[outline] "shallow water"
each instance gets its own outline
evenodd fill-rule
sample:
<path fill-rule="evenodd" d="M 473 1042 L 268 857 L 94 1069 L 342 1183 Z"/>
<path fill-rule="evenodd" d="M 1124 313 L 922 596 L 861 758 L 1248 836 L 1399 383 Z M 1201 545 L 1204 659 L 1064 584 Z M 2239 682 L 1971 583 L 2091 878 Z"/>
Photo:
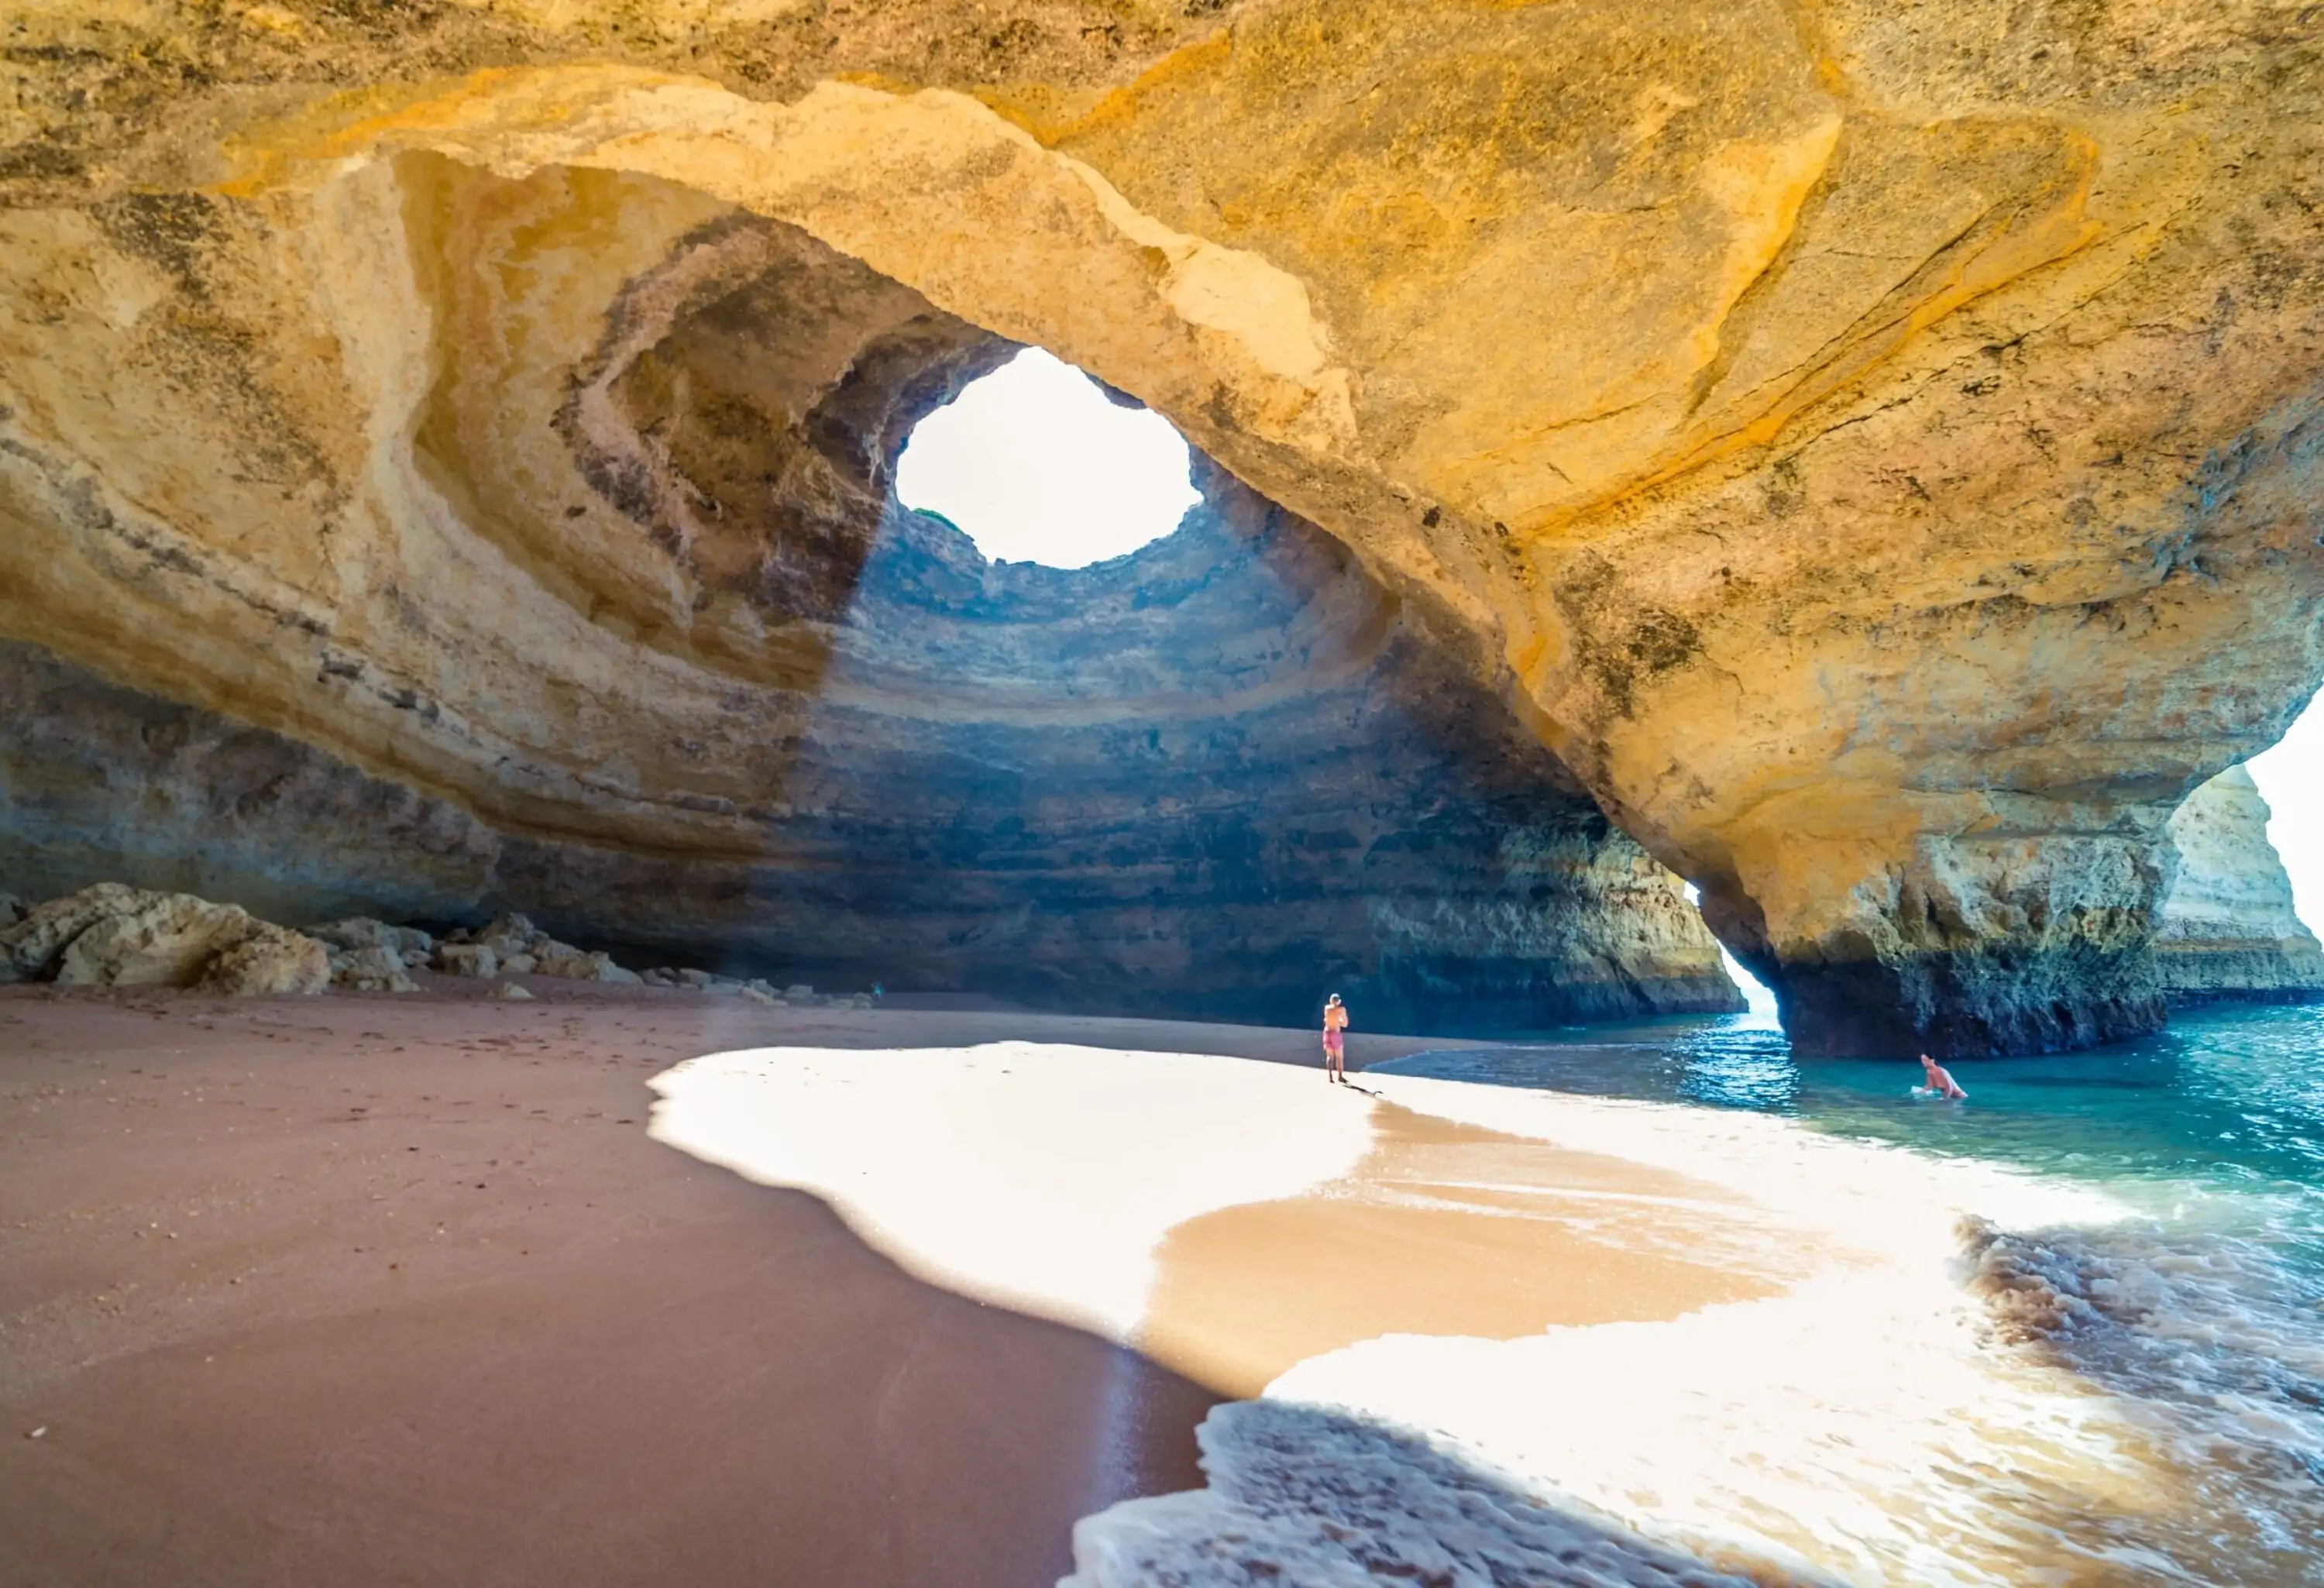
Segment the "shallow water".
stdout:
<path fill-rule="evenodd" d="M 2094 1053 L 1957 1065 L 1966 1104 L 1914 1098 L 1917 1066 L 1890 1062 L 1793 1062 L 1779 1031 L 1760 1017 L 1576 1032 L 1572 1040 L 1423 1054 L 1377 1067 L 1373 1073 L 1780 1116 L 1817 1133 L 1956 1164 L 2004 1170 L 2040 1186 L 2095 1192 L 2114 1214 L 2014 1225 L 2006 1217 L 1965 1223 L 1953 1280 L 1983 1305 L 1982 1351 L 2015 1387 L 2041 1373 L 2086 1392 L 2115 1423 L 2105 1466 L 2168 1499 L 2045 1524 L 2054 1540 L 2010 1525 L 1986 1547 L 1947 1552 L 1966 1580 L 2273 1583 L 2324 1583 L 2324 1008 L 2239 1008 L 2182 1014 L 2167 1035 Z M 1966 1512 L 2011 1488 L 1963 1479 L 1955 1502 Z M 1886 1575 L 1844 1555 L 1822 1560 L 1848 1577 Z"/>
<path fill-rule="evenodd" d="M 1894 1061 L 1793 1061 L 1779 1029 L 1761 1016 L 1577 1030 L 1572 1040 L 1418 1054 L 1374 1070 L 1589 1094 L 1742 1109 L 1789 1116 L 1831 1133 L 2102 1183 L 2117 1193 L 2135 1186 L 2285 1197 L 2283 1233 L 2312 1240 L 2324 1222 L 2324 1007 L 2243 1007 L 2181 1013 L 2165 1035 L 2089 1053 L 1959 1064 L 1955 1074 L 1972 1095 L 1967 1106 L 1913 1099 L 1919 1066 Z"/>
<path fill-rule="evenodd" d="M 1914 1101 L 1912 1065 L 1792 1064 L 1774 1029 L 1746 1019 L 1578 1032 L 1574 1040 L 1424 1054 L 1370 1070 L 1361 1092 L 1319 1086 L 1314 1071 L 1185 1052 L 1128 1052 L 1029 1042 L 923 1050 L 750 1049 L 700 1057 L 656 1077 L 655 1137 L 758 1180 L 821 1195 L 857 1234 L 921 1278 L 986 1301 L 1094 1330 L 1247 1400 L 1220 1408 L 1203 1431 L 1208 1488 L 1117 1504 L 1076 1526 L 1074 1588 L 1280 1588 L 1402 1580 L 1466 1588 L 1683 1585 L 2324 1584 L 2324 1294 L 2318 1145 L 2324 1134 L 2308 1056 L 2324 1050 L 2324 1013 L 2264 1010 L 2195 1017 L 2159 1041 L 2098 1055 L 1960 1066 L 1968 1104 Z"/>

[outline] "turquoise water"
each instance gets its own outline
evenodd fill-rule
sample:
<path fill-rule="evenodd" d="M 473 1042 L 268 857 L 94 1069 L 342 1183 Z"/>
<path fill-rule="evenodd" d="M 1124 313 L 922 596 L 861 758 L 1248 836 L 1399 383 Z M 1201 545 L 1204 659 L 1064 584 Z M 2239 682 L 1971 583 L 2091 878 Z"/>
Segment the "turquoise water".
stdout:
<path fill-rule="evenodd" d="M 1438 1078 L 1782 1114 L 1817 1131 L 1942 1157 L 1974 1159 L 2102 1190 L 2130 1216 L 2089 1228 L 1964 1231 L 1961 1279 L 1992 1305 L 1997 1349 L 2035 1353 L 2118 1399 L 2172 1455 L 2214 1528 L 2207 1534 L 2148 1538 L 2149 1565 L 2128 1580 L 2164 1583 L 2324 1583 L 2324 1007 L 2226 1007 L 2179 1015 L 2167 1035 L 2086 1054 L 1955 1064 L 1968 1103 L 1915 1100 L 1916 1064 L 1794 1060 L 1774 1023 L 1760 1016 L 1575 1031 L 1572 1039 L 1416 1055 L 1376 1069 Z"/>

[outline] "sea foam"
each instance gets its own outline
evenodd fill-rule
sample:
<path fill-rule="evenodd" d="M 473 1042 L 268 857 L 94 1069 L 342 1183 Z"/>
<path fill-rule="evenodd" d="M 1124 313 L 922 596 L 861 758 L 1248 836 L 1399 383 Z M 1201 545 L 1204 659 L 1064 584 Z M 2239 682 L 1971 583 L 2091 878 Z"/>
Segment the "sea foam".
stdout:
<path fill-rule="evenodd" d="M 1750 1193 L 1767 1214 L 1759 1233 L 1816 1254 L 1815 1272 L 1773 1297 L 1705 1307 L 1674 1319 L 1551 1328 L 1521 1339 L 1385 1335 L 1300 1362 L 1268 1387 L 1267 1399 L 1314 1415 L 1268 1425 L 1263 1473 L 1289 1473 L 1280 1494 L 1241 1475 L 1247 1437 L 1231 1418 L 1204 1439 L 1213 1495 L 1146 1512 L 1137 1501 L 1088 1521 L 1076 1536 L 1077 1584 L 1148 1588 L 1376 1579 L 1554 1584 L 1663 1581 L 1652 1570 L 1723 1572 L 1762 1583 L 1944 1585 L 2043 1583 L 2294 1583 L 2313 1581 L 2310 1557 L 2288 1545 L 2319 1520 L 2301 1368 L 2310 1298 L 2265 1299 L 2276 1275 L 2263 1254 L 2210 1244 L 2200 1254 L 2160 1250 L 2121 1201 L 2002 1168 L 1821 1136 L 1784 1119 L 1384 1076 L 1373 1083 L 1399 1105 L 1571 1149 L 1602 1152 Z M 1581 1565 L 1547 1534 L 1494 1532 L 1494 1565 L 1430 1554 L 1430 1528 L 1349 1530 L 1340 1496 L 1389 1493 L 1437 1519 L 1444 1462 L 1563 1518 L 1593 1518 L 1611 1556 Z M 1333 1576 L 1345 1538 L 1374 1553 L 1355 1576 Z M 1640 1565 L 1624 1538 L 1699 1564 Z M 2177 1382 L 2174 1405 L 2158 1416 L 2157 1388 Z M 2043 1234 L 2004 1236 L 1995 1220 Z M 2250 1449 L 2224 1448 L 2240 1424 Z"/>
<path fill-rule="evenodd" d="M 1517 1219 L 1632 1242 L 1640 1250 L 1713 1227 L 1700 1260 L 1777 1282 L 1777 1292 L 1671 1316 L 1552 1327 L 1512 1338 L 1387 1333 L 1298 1360 L 1256 1401 L 1220 1408 L 1204 1432 L 1208 1489 L 1118 1506 L 1077 1528 L 1075 1588 L 1208 1588 L 1406 1580 L 1457 1585 L 1748 1582 L 1922 1585 L 2117 1583 L 2285 1584 L 2311 1581 L 2319 1514 L 2316 1297 L 2288 1290 L 2265 1251 L 2224 1241 L 2163 1242 L 2123 1201 L 2016 1170 L 1831 1137 L 1768 1116 L 1388 1075 L 1369 1082 L 1400 1108 L 1496 1133 L 1471 1177 L 1433 1159 L 1434 1180 L 1386 1188 L 1418 1200 L 1482 1189 Z M 967 1294 L 1138 1341 L 1170 1233 L 1236 1204 L 1342 1195 L 1375 1140 L 1371 1103 L 1302 1070 L 1223 1058 L 1014 1043 L 971 1049 L 858 1053 L 796 1048 L 713 1055 L 658 1078 L 657 1136 L 762 1181 L 814 1190 L 910 1271 Z M 1694 1203 L 1573 1184 L 1539 1209 L 1497 1182 L 1513 1139 L 1682 1177 L 1711 1191 Z"/>
<path fill-rule="evenodd" d="M 1576 1506 L 1550 1504 L 1463 1454 L 1410 1431 L 1312 1407 L 1267 1400 L 1228 1404 L 1214 1409 L 1198 1432 L 1208 1487 L 1202 1491 L 1125 1502 L 1080 1522 L 1074 1530 L 1075 1571 L 1058 1588 L 1368 1588 L 1386 1581 L 1428 1584 L 1433 1588 L 1746 1588 L 1772 1580 L 1726 1574 L 1646 1539 L 1616 1520 Z"/>

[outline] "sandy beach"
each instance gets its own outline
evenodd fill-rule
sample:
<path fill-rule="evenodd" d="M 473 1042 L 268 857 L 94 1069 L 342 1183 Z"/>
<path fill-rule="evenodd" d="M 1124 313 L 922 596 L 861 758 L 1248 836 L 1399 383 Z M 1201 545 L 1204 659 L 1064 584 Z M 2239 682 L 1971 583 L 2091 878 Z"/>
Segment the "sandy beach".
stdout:
<path fill-rule="evenodd" d="M 2109 1215 L 2101 1200 L 1996 1170 L 1817 1134 L 1780 1118 L 1453 1082 L 1363 1068 L 1445 1043 L 1354 1035 L 1355 1088 L 1323 1085 L 1310 1032 L 970 1010 L 768 1008 L 723 995 L 547 986 L 529 1003 L 453 992 L 272 1002 L 11 990 L 0 1010 L 0 1581 L 51 1584 L 402 1583 L 957 1585 L 1350 1583 L 1400 1574 L 1624 1584 L 1982 1583 L 2035 1566 L 2070 1583 L 2137 1580 L 2140 1540 L 2207 1528 L 2172 1457 L 2074 1376 L 1991 1347 L 1992 1319 L 1960 1269 L 1965 1213 L 2024 1230 Z"/>
<path fill-rule="evenodd" d="M 1217 1394 L 1089 1332 L 982 1304 L 916 1279 L 852 1234 L 816 1197 L 755 1186 L 649 1139 L 650 1078 L 693 1055 L 780 1040 L 852 1049 L 1024 1039 L 1311 1061 L 1308 1033 L 981 1011 L 769 1010 L 696 994 L 586 990 L 549 985 L 529 1004 L 447 994 L 256 1002 L 11 988 L 0 1003 L 0 1581 L 50 1584 L 400 1583 L 1039 1583 L 1065 1571 L 1073 1521 L 1119 1499 L 1198 1485 L 1192 1432 Z M 1359 1035 L 1357 1065 L 1428 1044 Z"/>

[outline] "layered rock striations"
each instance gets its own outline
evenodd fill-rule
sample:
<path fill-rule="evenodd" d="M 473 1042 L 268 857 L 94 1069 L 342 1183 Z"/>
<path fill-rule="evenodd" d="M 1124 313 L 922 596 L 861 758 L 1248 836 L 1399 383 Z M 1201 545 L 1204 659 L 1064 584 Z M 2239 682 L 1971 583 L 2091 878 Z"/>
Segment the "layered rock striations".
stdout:
<path fill-rule="evenodd" d="M 1711 940 L 1675 879 L 1616 830 L 1508 709 L 1327 537 L 1213 474 L 1208 500 L 1173 537 L 1089 571 L 988 563 L 950 524 L 888 503 L 836 590 L 844 605 L 808 681 L 727 686 L 728 734 L 780 733 L 769 777 L 709 854 L 684 830 L 662 847 L 575 834 L 595 813 L 576 798 L 563 832 L 486 822 L 289 737 L 106 684 L 32 646 L 0 651 L 9 734 L 0 748 L 0 874 L 42 895 L 97 876 L 161 880 L 298 919 L 346 912 L 467 920 L 515 901 L 582 939 L 829 984 L 985 992 L 1059 1005 L 1297 1022 L 1327 989 L 1344 992 L 1373 1029 L 1498 1029 L 1740 1007 Z M 333 961 L 346 985 L 398 984 L 373 921 L 314 928 L 341 948 L 376 950 L 377 967 Z M 439 970 L 539 970 L 523 945 L 484 938 L 438 949 Z"/>
<path fill-rule="evenodd" d="M 2187 1002 L 2235 1000 L 2305 1002 L 2324 1000 L 2324 949 L 2295 912 L 2291 882 L 2266 836 L 2270 811 L 2248 772 L 2236 766 L 2197 789 L 2171 819 L 2169 832 L 2178 858 L 2174 876 L 2161 909 L 2156 947 L 2162 982 L 2170 999 Z"/>
<path fill-rule="evenodd" d="M 130 13 L 64 3 L 10 24 L 14 96 L 0 139 L 0 630 L 110 679 L 271 731 L 505 832 L 746 858 L 757 790 L 780 785 L 790 730 L 724 701 L 770 689 L 816 700 L 846 586 L 872 555 L 892 425 L 1005 338 L 1046 346 L 1163 412 L 1246 484 L 1342 540 L 1405 612 L 1424 612 L 1483 688 L 1512 676 L 1532 729 L 1619 826 L 1702 889 L 1712 925 L 1776 991 L 1801 1051 L 2022 1052 L 2148 1030 L 2163 1014 L 2153 937 L 2181 798 L 2275 737 L 2324 671 L 2324 47 L 2312 13 L 2253 0 L 2187 7 L 1597 0 L 1554 7 L 1271 0 L 1197 8 L 1104 3 L 494 7 L 198 9 L 164 1 Z"/>

